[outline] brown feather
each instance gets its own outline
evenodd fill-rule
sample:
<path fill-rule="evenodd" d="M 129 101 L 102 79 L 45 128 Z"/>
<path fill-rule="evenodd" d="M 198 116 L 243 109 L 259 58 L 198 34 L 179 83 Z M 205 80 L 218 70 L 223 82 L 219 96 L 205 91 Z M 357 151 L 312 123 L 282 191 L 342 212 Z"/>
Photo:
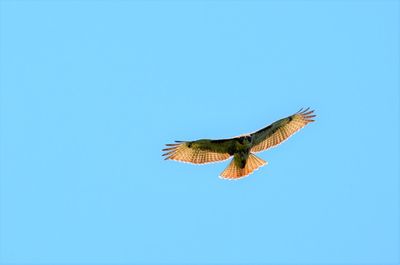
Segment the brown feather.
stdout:
<path fill-rule="evenodd" d="M 316 117 L 316 115 L 310 115 L 315 111 L 313 110 L 309 111 L 310 108 L 306 108 L 305 110 L 301 110 L 293 115 L 288 117 L 290 121 L 278 127 L 274 133 L 255 145 L 251 148 L 251 152 L 258 152 L 263 151 L 276 146 L 283 142 L 298 131 L 309 123 L 314 121 L 312 118 Z M 257 138 L 257 133 L 261 131 L 263 130 L 253 133 Z"/>
<path fill-rule="evenodd" d="M 231 156 L 227 153 L 220 153 L 204 150 L 189 148 L 186 142 L 183 142 L 173 147 L 163 149 L 163 151 L 168 151 L 162 155 L 167 156 L 164 160 L 173 160 L 190 163 L 197 164 L 203 164 L 215 162 L 223 161 L 227 159 Z M 167 144 L 167 146 L 171 146 L 171 144 Z"/>
<path fill-rule="evenodd" d="M 233 159 L 232 160 L 226 169 L 221 173 L 220 177 L 224 179 L 235 180 L 245 177 L 251 174 L 260 167 L 265 165 L 268 163 L 267 162 L 258 157 L 253 154 L 250 154 L 247 160 L 246 164 L 244 168 L 239 168 L 235 163 Z"/>

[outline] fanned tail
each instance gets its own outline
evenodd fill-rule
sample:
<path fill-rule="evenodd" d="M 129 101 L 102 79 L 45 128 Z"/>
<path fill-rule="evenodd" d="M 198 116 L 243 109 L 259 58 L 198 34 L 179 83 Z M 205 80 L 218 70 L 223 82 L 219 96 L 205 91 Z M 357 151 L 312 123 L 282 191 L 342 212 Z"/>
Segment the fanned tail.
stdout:
<path fill-rule="evenodd" d="M 267 162 L 260 158 L 250 153 L 245 166 L 244 168 L 240 168 L 236 166 L 233 158 L 232 160 L 226 169 L 221 173 L 220 177 L 223 179 L 227 179 L 234 180 L 242 178 L 247 176 L 260 167 L 265 165 L 268 163 Z"/>

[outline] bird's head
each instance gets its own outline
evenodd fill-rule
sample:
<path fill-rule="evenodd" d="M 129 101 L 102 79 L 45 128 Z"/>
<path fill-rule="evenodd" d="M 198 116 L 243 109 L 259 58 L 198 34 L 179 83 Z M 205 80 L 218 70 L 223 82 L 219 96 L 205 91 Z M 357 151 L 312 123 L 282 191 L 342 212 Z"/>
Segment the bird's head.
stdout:
<path fill-rule="evenodd" d="M 245 137 L 247 138 L 246 139 L 248 142 L 249 143 L 251 144 L 253 140 L 253 137 L 249 135 Z"/>
<path fill-rule="evenodd" d="M 240 145 L 241 144 L 247 145 L 252 143 L 252 137 L 250 135 L 246 135 L 239 138 Z"/>

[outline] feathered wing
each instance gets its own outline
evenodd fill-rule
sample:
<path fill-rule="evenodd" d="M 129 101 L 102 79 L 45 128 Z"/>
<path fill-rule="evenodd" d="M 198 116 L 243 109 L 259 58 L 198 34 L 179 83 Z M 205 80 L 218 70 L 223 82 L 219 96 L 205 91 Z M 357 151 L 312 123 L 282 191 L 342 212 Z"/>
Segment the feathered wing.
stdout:
<path fill-rule="evenodd" d="M 281 143 L 309 123 L 315 120 L 311 119 L 317 115 L 312 115 L 314 110 L 309 111 L 309 107 L 296 113 L 290 116 L 283 119 L 279 120 L 264 128 L 250 135 L 253 137 L 253 147 L 249 150 L 252 152 L 260 152 L 275 146 Z"/>
<path fill-rule="evenodd" d="M 203 140 L 192 141 L 184 142 L 178 141 L 174 144 L 167 144 L 168 148 L 163 149 L 164 153 L 163 156 L 166 156 L 165 160 L 169 159 L 178 161 L 191 163 L 196 164 L 203 164 L 222 161 L 226 160 L 231 156 L 229 151 L 235 143 L 234 144 L 235 139 L 211 140 L 205 139 Z"/>

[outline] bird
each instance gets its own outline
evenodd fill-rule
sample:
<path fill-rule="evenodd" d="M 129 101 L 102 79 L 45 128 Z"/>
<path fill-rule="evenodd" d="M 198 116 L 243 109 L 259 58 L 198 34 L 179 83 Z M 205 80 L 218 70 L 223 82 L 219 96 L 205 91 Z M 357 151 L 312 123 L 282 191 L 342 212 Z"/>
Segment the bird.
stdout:
<path fill-rule="evenodd" d="M 240 179 L 249 175 L 262 166 L 269 164 L 254 154 L 275 147 L 283 142 L 309 123 L 314 122 L 314 111 L 309 108 L 302 109 L 292 115 L 281 119 L 257 131 L 237 136 L 232 138 L 212 140 L 213 139 L 203 139 L 192 141 L 177 141 L 171 144 L 166 144 L 166 148 L 162 149 L 165 160 L 172 160 L 194 164 L 205 164 L 224 161 L 233 157 L 229 164 L 219 177 L 223 179 L 234 180 Z"/>

